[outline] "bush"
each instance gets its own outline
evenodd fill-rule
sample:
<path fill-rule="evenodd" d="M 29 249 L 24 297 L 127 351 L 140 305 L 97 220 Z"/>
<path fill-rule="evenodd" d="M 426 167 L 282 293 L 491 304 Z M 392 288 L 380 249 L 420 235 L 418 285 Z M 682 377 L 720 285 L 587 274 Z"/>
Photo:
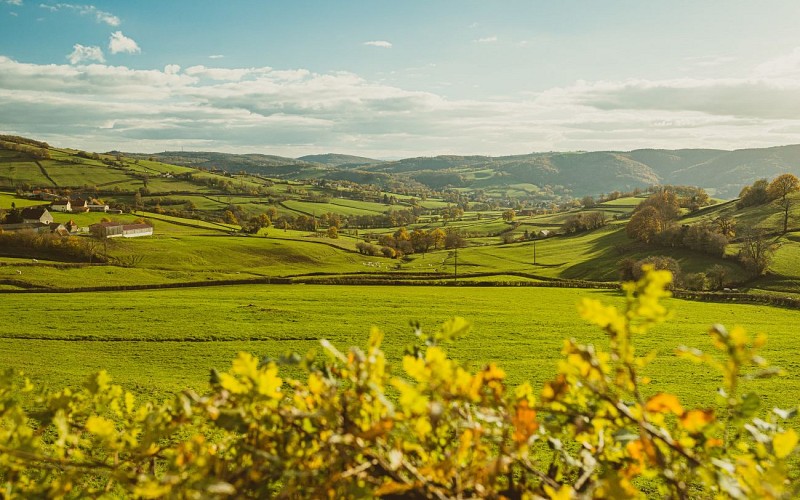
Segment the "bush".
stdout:
<path fill-rule="evenodd" d="M 633 280 L 641 280 L 649 267 L 658 270 L 665 270 L 670 272 L 673 278 L 672 281 L 674 285 L 680 287 L 683 283 L 683 274 L 679 263 L 672 257 L 658 255 L 646 257 L 634 263 L 632 271 Z"/>
<path fill-rule="evenodd" d="M 19 396 L 33 393 L 33 386 L 8 370 L 0 379 L 0 478 L 4 495 L 15 497 L 131 497 L 432 498 L 618 498 L 652 496 L 675 498 L 790 498 L 797 492 L 789 468 L 799 438 L 787 422 L 796 411 L 776 409 L 758 416 L 759 396 L 738 392 L 741 375 L 768 377 L 776 374 L 759 355 L 765 337 L 750 338 L 743 330 L 715 326 L 710 330 L 715 356 L 684 347 L 678 355 L 722 374 L 721 409 L 685 408 L 676 395 L 661 393 L 643 396 L 648 381 L 638 373 L 653 356 L 636 354 L 635 339 L 668 316 L 661 302 L 670 274 L 659 270 L 623 286 L 627 299 L 624 311 L 586 298 L 579 306 L 581 316 L 607 333 L 609 349 L 566 341 L 558 374 L 537 392 L 528 382 L 511 389 L 502 369 L 491 363 L 474 372 L 448 356 L 442 345 L 466 334 L 469 324 L 457 317 L 432 334 L 418 333 L 420 344 L 408 348 L 400 369 L 392 370 L 381 349 L 383 334 L 374 328 L 366 349 L 352 348 L 344 354 L 324 340 L 325 359 L 289 357 L 283 363 L 300 362 L 308 374 L 299 379 L 279 377 L 279 365 L 241 352 L 227 373 L 212 372 L 210 391 L 202 396 L 187 390 L 161 406 L 139 402 L 102 372 L 92 377 L 82 389 L 40 395 L 37 414 L 28 414 Z M 728 356 L 728 362 L 718 362 L 717 355 Z"/>
<path fill-rule="evenodd" d="M 701 272 L 702 273 L 689 273 L 684 276 L 684 287 L 689 290 L 698 291 L 705 291 L 711 289 L 711 284 L 709 279 L 706 274 Z"/>

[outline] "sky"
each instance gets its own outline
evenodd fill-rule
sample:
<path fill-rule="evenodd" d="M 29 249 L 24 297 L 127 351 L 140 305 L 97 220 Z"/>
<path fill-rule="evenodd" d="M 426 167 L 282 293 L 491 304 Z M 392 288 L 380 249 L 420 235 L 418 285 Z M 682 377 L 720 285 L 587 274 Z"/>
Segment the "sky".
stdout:
<path fill-rule="evenodd" d="M 58 146 L 100 151 L 152 152 L 181 149 L 298 156 L 331 152 L 385 159 L 444 154 L 506 155 L 545 151 L 705 148 L 735 149 L 800 143 L 800 2 L 793 0 L 707 0 L 703 1 L 663 0 L 474 0 L 335 1 L 327 0 L 152 0 L 63 3 L 46 0 L 0 0 L 0 132 L 29 136 Z"/>

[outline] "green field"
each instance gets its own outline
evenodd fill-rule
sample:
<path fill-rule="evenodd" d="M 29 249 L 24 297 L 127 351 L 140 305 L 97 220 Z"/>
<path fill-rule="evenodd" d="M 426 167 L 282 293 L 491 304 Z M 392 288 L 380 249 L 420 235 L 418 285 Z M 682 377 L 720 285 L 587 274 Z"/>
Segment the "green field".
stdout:
<path fill-rule="evenodd" d="M 622 299 L 618 292 L 574 289 L 524 288 L 374 287 L 365 286 L 253 285 L 173 290 L 102 293 L 4 295 L 0 307 L 3 316 L 16 318 L 0 325 L 0 365 L 24 369 L 34 380 L 55 387 L 78 384 L 87 374 L 106 367 L 119 382 L 141 394 L 162 395 L 187 387 L 204 388 L 210 367 L 225 368 L 239 350 L 275 357 L 290 351 L 303 352 L 318 346 L 318 340 L 325 337 L 341 347 L 365 343 L 370 326 L 376 325 L 386 331 L 385 349 L 394 360 L 415 340 L 408 322 L 419 319 L 424 329 L 431 329 L 455 315 L 465 316 L 475 325 L 468 338 L 448 348 L 456 357 L 476 367 L 492 359 L 507 370 L 512 384 L 527 379 L 538 385 L 554 374 L 563 339 L 573 337 L 582 342 L 605 343 L 603 333 L 579 320 L 574 307 L 581 297 L 593 297 L 619 305 Z M 771 336 L 764 356 L 789 372 L 781 381 L 755 382 L 753 387 L 767 395 L 767 407 L 793 405 L 800 397 L 800 362 L 795 358 L 800 345 L 795 326 L 800 319 L 799 311 L 748 305 L 714 304 L 669 300 L 675 318 L 638 340 L 641 351 L 658 350 L 659 356 L 647 372 L 653 379 L 651 391 L 674 391 L 685 396 L 688 403 L 701 404 L 720 382 L 716 375 L 671 355 L 675 348 L 683 344 L 710 350 L 707 332 L 710 323 L 741 324 L 752 332 L 765 331 Z"/>

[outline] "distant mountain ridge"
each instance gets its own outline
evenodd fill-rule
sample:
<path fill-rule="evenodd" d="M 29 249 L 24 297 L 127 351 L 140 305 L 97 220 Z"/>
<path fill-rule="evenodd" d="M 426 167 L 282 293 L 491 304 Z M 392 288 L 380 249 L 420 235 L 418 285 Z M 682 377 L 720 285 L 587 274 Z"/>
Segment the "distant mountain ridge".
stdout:
<path fill-rule="evenodd" d="M 243 170 L 250 173 L 296 179 L 304 178 L 357 179 L 362 182 L 372 179 L 384 180 L 388 179 L 413 181 L 437 189 L 449 187 L 493 191 L 520 186 L 532 186 L 576 196 L 593 195 L 618 190 L 627 190 L 658 184 L 694 185 L 713 190 L 718 197 L 734 198 L 744 186 L 759 178 L 771 178 L 785 171 L 800 176 L 800 144 L 765 148 L 740 149 L 732 151 L 712 149 L 640 149 L 631 151 L 551 152 L 496 157 L 447 155 L 408 158 L 392 161 L 383 161 L 357 156 L 338 154 L 307 155 L 296 159 L 270 155 L 250 154 L 241 155 L 209 152 L 167 152 L 151 155 L 164 162 L 195 167 L 212 167 L 234 172 Z"/>
<path fill-rule="evenodd" d="M 382 163 L 382 161 L 370 158 L 343 154 L 328 153 L 324 154 L 308 155 L 297 158 L 299 160 L 314 163 L 318 163 L 338 167 L 352 167 Z"/>

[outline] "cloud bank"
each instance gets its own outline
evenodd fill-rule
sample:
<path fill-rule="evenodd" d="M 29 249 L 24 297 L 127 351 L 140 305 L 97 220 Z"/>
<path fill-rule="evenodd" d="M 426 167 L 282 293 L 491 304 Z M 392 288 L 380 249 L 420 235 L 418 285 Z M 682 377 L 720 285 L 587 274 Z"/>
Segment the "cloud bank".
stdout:
<path fill-rule="evenodd" d="M 226 68 L 197 65 L 184 68 L 174 63 L 152 71 L 105 64 L 102 49 L 76 44 L 67 64 L 31 64 L 0 57 L 0 132 L 20 133 L 63 145 L 99 151 L 114 149 L 148 152 L 180 147 L 237 152 L 265 152 L 293 156 L 333 150 L 380 157 L 444 154 L 509 154 L 535 151 L 694 147 L 739 148 L 800 142 L 800 60 L 792 53 L 761 64 L 741 78 L 602 81 L 585 82 L 509 98 L 475 99 L 450 99 L 435 93 L 405 89 L 366 79 L 349 72 L 316 73 L 303 69 L 282 70 L 268 67 Z M 118 53 L 136 51 L 125 36 L 119 31 Z"/>

